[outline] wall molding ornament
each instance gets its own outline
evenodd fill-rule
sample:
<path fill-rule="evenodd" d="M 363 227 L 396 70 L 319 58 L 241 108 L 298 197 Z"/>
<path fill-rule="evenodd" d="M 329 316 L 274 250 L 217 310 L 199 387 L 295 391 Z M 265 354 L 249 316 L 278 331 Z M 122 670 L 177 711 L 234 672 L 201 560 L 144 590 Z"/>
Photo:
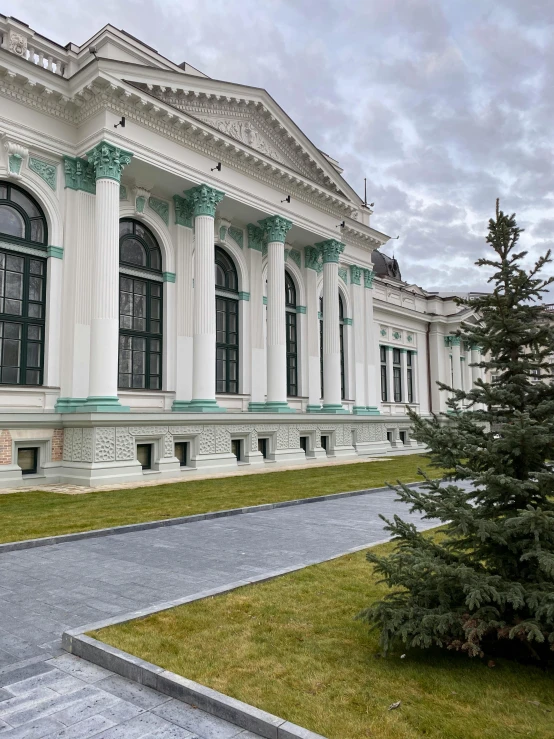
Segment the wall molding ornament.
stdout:
<path fill-rule="evenodd" d="M 216 209 L 218 204 L 222 201 L 225 196 L 224 192 L 211 187 L 205 183 L 192 188 L 186 192 L 192 203 L 193 207 L 193 217 L 205 215 L 215 218 Z"/>
<path fill-rule="evenodd" d="M 230 236 L 238 245 L 243 250 L 244 234 L 244 230 L 241 228 L 231 226 L 227 229 Z"/>
<path fill-rule="evenodd" d="M 13 179 L 19 180 L 22 176 L 21 171 L 24 160 L 28 157 L 29 153 L 27 148 L 20 144 L 9 140 L 4 140 L 4 147 L 7 153 L 8 165 L 8 174 Z"/>
<path fill-rule="evenodd" d="M 92 164 L 83 158 L 64 155 L 63 159 L 64 161 L 65 187 L 69 189 L 80 190 L 92 194 L 96 194 L 96 179 L 94 169 Z"/>
<path fill-rule="evenodd" d="M 262 228 L 254 224 L 251 223 L 247 225 L 248 245 L 248 249 L 253 249 L 260 252 L 263 252 L 264 234 Z"/>
<path fill-rule="evenodd" d="M 116 180 L 119 184 L 123 168 L 130 163 L 133 156 L 131 152 L 122 149 L 113 145 L 106 141 L 102 141 L 86 153 L 87 159 L 92 165 L 94 169 L 96 179 L 111 179 Z"/>
<path fill-rule="evenodd" d="M 301 265 L 301 252 L 293 248 L 289 249 L 285 249 L 285 262 L 289 257 L 300 269 Z"/>
<path fill-rule="evenodd" d="M 311 269 L 319 273 L 322 271 L 322 267 L 321 254 L 320 250 L 314 246 L 305 246 L 304 249 L 304 261 L 306 269 Z"/>
<path fill-rule="evenodd" d="M 150 191 L 140 186 L 133 187 L 134 205 L 135 215 L 142 215 L 144 212 L 144 210 L 150 196 Z"/>
<path fill-rule="evenodd" d="M 347 268 L 343 266 L 339 266 L 338 271 L 339 278 L 342 279 L 345 284 L 348 284 L 348 272 Z"/>
<path fill-rule="evenodd" d="M 370 289 L 374 288 L 373 287 L 374 278 L 374 274 L 373 270 L 364 269 L 364 287 Z"/>
<path fill-rule="evenodd" d="M 323 263 L 339 263 L 340 254 L 344 252 L 345 244 L 335 239 L 330 239 L 328 240 L 316 243 L 315 245 L 321 252 Z"/>
<path fill-rule="evenodd" d="M 352 264 L 350 267 L 350 280 L 351 284 L 361 286 L 361 278 L 362 268 L 356 265 Z"/>
<path fill-rule="evenodd" d="M 127 188 L 124 184 L 120 185 L 120 198 L 119 196 L 120 201 L 126 201 L 127 199 Z"/>
<path fill-rule="evenodd" d="M 293 225 L 291 221 L 279 215 L 274 215 L 258 221 L 264 233 L 264 239 L 266 246 L 270 243 L 277 242 L 284 244 L 286 240 L 286 235 Z"/>
<path fill-rule="evenodd" d="M 50 188 L 55 192 L 57 188 L 57 165 L 48 162 L 37 157 L 30 156 L 28 162 L 29 169 L 34 172 L 45 181 Z"/>
<path fill-rule="evenodd" d="M 151 195 L 148 200 L 148 204 L 151 210 L 153 210 L 164 222 L 167 226 L 169 223 L 169 202 L 155 197 Z"/>
<path fill-rule="evenodd" d="M 183 197 L 177 194 L 176 193 L 173 197 L 175 213 L 175 224 L 183 226 L 190 228 L 193 228 L 193 201 L 187 196 Z"/>

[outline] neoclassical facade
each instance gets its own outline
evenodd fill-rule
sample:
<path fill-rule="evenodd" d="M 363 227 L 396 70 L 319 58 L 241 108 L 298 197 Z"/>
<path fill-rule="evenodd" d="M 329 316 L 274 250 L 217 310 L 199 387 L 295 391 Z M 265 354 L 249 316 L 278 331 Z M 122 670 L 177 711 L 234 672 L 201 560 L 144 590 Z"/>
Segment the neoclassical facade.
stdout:
<path fill-rule="evenodd" d="M 211 79 L 186 63 L 177 65 L 122 31 L 106 26 L 82 46 L 59 46 L 17 20 L 0 16 L 0 486 L 63 482 L 90 485 L 173 477 L 249 465 L 400 453 L 418 448 L 410 436 L 407 405 L 424 414 L 445 410 L 446 397 L 436 389 L 437 380 L 468 388 L 478 375 L 478 349 L 461 345 L 454 332 L 472 313 L 455 305 L 454 297 L 431 293 L 402 281 L 398 265 L 380 251 L 389 238 L 371 224 L 372 212 L 344 179 L 338 162 L 316 148 L 264 90 Z"/>

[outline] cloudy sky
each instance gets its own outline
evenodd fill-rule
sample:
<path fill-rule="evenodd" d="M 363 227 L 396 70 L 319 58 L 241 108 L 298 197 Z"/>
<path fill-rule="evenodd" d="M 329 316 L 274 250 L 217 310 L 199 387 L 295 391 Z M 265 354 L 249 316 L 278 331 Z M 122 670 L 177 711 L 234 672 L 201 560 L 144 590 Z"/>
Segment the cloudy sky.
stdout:
<path fill-rule="evenodd" d="M 404 278 L 430 289 L 478 289 L 484 287 L 483 275 L 472 264 L 484 250 L 484 235 L 498 195 L 505 210 L 517 213 L 519 225 L 526 229 L 522 242 L 533 256 L 554 244 L 554 175 L 552 165 L 554 106 L 554 2 L 550 0 L 124 0 L 2 0 L 0 12 L 15 16 L 58 43 L 82 43 L 106 23 L 125 29 L 179 64 L 185 60 L 212 77 L 266 88 L 316 145 L 340 161 L 349 182 L 363 195 L 363 177 L 368 178 L 368 200 L 375 202 L 372 226 L 400 238 L 383 249 L 399 259 Z"/>

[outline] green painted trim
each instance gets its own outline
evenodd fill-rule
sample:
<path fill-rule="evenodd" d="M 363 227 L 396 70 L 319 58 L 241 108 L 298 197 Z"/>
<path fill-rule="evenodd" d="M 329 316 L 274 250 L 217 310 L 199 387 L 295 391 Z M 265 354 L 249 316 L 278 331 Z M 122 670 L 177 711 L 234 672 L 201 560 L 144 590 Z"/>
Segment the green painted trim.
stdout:
<path fill-rule="evenodd" d="M 321 320 L 323 319 L 323 313 L 320 311 L 318 311 L 318 319 Z"/>
<path fill-rule="evenodd" d="M 36 157 L 30 156 L 28 162 L 28 166 L 30 170 L 34 172 L 45 181 L 52 190 L 56 192 L 57 184 L 57 166 Z"/>
<path fill-rule="evenodd" d="M 163 281 L 166 282 L 175 283 L 176 279 L 176 273 L 166 271 L 162 273 Z"/>
<path fill-rule="evenodd" d="M 248 411 L 251 412 L 264 412 L 266 406 L 265 402 L 250 402 L 248 407 Z"/>
<path fill-rule="evenodd" d="M 19 175 L 21 169 L 23 156 L 19 154 L 10 154 L 8 158 L 9 170 L 11 174 Z"/>
<path fill-rule="evenodd" d="M 276 242 L 285 243 L 286 235 L 292 226 L 293 225 L 291 221 L 279 215 L 273 215 L 258 221 L 258 223 L 262 229 L 264 234 L 264 239 L 266 244 Z"/>
<path fill-rule="evenodd" d="M 306 314 L 307 310 L 306 306 L 297 306 L 296 308 L 296 312 L 299 314 Z"/>
<path fill-rule="evenodd" d="M 290 257 L 290 258 L 300 269 L 301 265 L 301 253 L 297 250 L 293 248 L 290 248 L 292 249 L 286 251 L 286 257 Z"/>
<path fill-rule="evenodd" d="M 265 296 L 263 296 L 263 305 L 266 305 L 267 307 L 268 301 L 266 296 Z"/>
<path fill-rule="evenodd" d="M 239 300 L 243 300 L 249 302 L 250 300 L 250 294 L 249 292 L 239 291 L 238 296 L 239 294 Z"/>
<path fill-rule="evenodd" d="M 306 408 L 306 412 L 309 413 L 320 413 L 321 411 L 321 406 L 319 405 L 312 405 L 308 404 Z"/>
<path fill-rule="evenodd" d="M 407 353 L 408 350 L 405 348 L 400 348 L 400 352 L 403 353 Z"/>
<path fill-rule="evenodd" d="M 167 226 L 169 223 L 169 202 L 164 200 L 159 199 L 151 196 L 148 201 L 149 206 L 164 222 Z"/>
<path fill-rule="evenodd" d="M 367 406 L 368 414 L 374 416 L 376 416 L 381 415 L 380 411 L 377 407 Z"/>
<path fill-rule="evenodd" d="M 190 401 L 178 400 L 174 400 L 172 406 L 172 412 L 187 412 L 189 408 Z"/>
<path fill-rule="evenodd" d="M 344 318 L 343 321 L 344 325 L 346 325 L 351 326 L 353 323 L 353 319 L 351 318 Z"/>
<path fill-rule="evenodd" d="M 234 239 L 234 240 L 242 250 L 243 249 L 244 235 L 244 230 L 233 226 L 228 229 L 229 236 Z"/>
<path fill-rule="evenodd" d="M 121 183 L 120 188 L 120 193 L 119 197 L 120 201 L 126 201 L 127 199 L 127 187 Z"/>
<path fill-rule="evenodd" d="M 295 413 L 296 411 L 289 406 L 287 402 L 283 401 L 268 401 L 265 405 L 266 412 L 273 413 Z"/>
<path fill-rule="evenodd" d="M 335 239 L 330 239 L 315 244 L 315 247 L 318 248 L 321 254 L 323 263 L 338 263 L 340 255 L 344 250 L 345 246 L 343 243 Z"/>
<path fill-rule="evenodd" d="M 176 194 L 173 197 L 175 213 L 175 223 L 189 228 L 193 228 L 193 204 L 189 197 L 182 197 Z"/>
<path fill-rule="evenodd" d="M 373 286 L 374 274 L 373 270 L 364 269 L 364 287 L 372 290 Z"/>
<path fill-rule="evenodd" d="M 306 269 L 311 269 L 319 273 L 322 271 L 323 267 L 322 263 L 320 259 L 321 254 L 319 249 L 314 246 L 305 246 L 304 249 L 304 264 Z"/>
<path fill-rule="evenodd" d="M 354 406 L 352 411 L 354 415 L 370 415 L 370 413 L 366 406 Z"/>
<path fill-rule="evenodd" d="M 339 278 L 342 279 L 345 284 L 348 284 L 348 272 L 346 268 L 344 267 L 339 267 L 338 272 Z"/>
<path fill-rule="evenodd" d="M 48 257 L 52 257 L 60 259 L 63 259 L 64 250 L 63 247 L 52 246 L 48 246 L 47 249 L 47 253 Z"/>
<path fill-rule="evenodd" d="M 263 230 L 258 226 L 251 223 L 247 225 L 248 244 L 248 248 L 261 252 L 263 252 L 263 241 L 264 237 Z"/>
<path fill-rule="evenodd" d="M 79 398 L 61 397 L 56 401 L 55 408 L 55 412 L 60 413 L 75 413 L 78 407 L 86 403 L 87 398 Z"/>
<path fill-rule="evenodd" d="M 227 227 L 223 225 L 221 227 L 220 225 L 219 236 L 220 241 L 225 241 L 227 231 Z"/>
<path fill-rule="evenodd" d="M 350 283 L 356 285 L 361 286 L 361 278 L 362 268 L 356 265 L 350 265 Z"/>
<path fill-rule="evenodd" d="M 341 405 L 335 404 L 331 404 L 325 405 L 325 403 L 322 407 L 320 412 L 323 414 L 348 414 L 349 416 L 349 411 Z"/>
<path fill-rule="evenodd" d="M 225 197 L 225 193 L 214 188 L 206 184 L 202 184 L 185 191 L 185 195 L 191 200 L 193 208 L 193 217 L 204 216 L 215 218 L 216 209 L 218 205 Z"/>
<path fill-rule="evenodd" d="M 142 195 L 139 195 L 135 197 L 135 209 L 136 213 L 143 213 L 146 203 L 146 196 Z"/>
<path fill-rule="evenodd" d="M 216 400 L 208 399 L 194 399 L 189 402 L 187 412 L 210 413 L 225 413 L 226 409 L 219 406 Z"/>
<path fill-rule="evenodd" d="M 83 158 L 77 157 L 77 158 L 64 155 L 63 159 L 64 161 L 65 188 L 86 192 L 90 194 L 96 194 L 96 181 L 94 169 L 91 163 Z"/>
<path fill-rule="evenodd" d="M 101 141 L 86 154 L 88 160 L 94 169 L 96 180 L 101 179 L 111 179 L 120 183 L 121 174 L 124 167 L 130 163 L 133 156 L 131 152 L 122 149 L 106 141 Z"/>
<path fill-rule="evenodd" d="M 127 406 L 122 406 L 118 397 L 106 396 L 92 396 L 87 398 L 83 404 L 77 407 L 75 412 L 80 413 L 91 413 L 102 412 L 106 413 L 115 412 L 129 412 L 130 408 Z"/>

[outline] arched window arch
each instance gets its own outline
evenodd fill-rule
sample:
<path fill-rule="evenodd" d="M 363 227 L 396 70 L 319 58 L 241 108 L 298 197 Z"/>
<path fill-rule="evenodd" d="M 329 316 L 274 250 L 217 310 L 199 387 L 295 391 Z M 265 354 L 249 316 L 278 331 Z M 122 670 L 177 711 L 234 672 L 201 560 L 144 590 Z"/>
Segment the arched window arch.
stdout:
<path fill-rule="evenodd" d="M 286 345 L 287 367 L 287 396 L 293 397 L 298 396 L 298 348 L 297 317 L 296 306 L 297 308 L 296 288 L 292 278 L 289 273 L 285 271 L 285 301 L 286 323 Z"/>
<path fill-rule="evenodd" d="M 0 237 L 4 243 L 0 251 L 0 384 L 42 385 L 43 379 L 45 318 L 47 225 L 44 213 L 34 198 L 22 189 L 8 182 L 0 182 Z"/>
<path fill-rule="evenodd" d="M 339 299 L 339 324 L 340 346 L 341 389 L 341 398 L 345 399 L 345 368 L 344 345 L 344 308 L 342 296 L 339 291 L 338 301 Z M 321 398 L 324 394 L 323 365 L 323 298 L 320 296 L 319 307 L 320 329 L 320 372 Z"/>
<path fill-rule="evenodd" d="M 221 247 L 215 246 L 214 268 L 215 272 L 216 302 L 216 392 L 235 394 L 239 392 L 239 312 L 238 276 L 235 265 L 231 257 Z"/>
<path fill-rule="evenodd" d="M 143 224 L 132 219 L 122 219 L 120 223 L 119 241 L 120 253 L 120 313 L 119 366 L 118 384 L 121 389 L 143 389 L 162 390 L 163 292 L 162 261 L 160 248 L 152 232 Z"/>

